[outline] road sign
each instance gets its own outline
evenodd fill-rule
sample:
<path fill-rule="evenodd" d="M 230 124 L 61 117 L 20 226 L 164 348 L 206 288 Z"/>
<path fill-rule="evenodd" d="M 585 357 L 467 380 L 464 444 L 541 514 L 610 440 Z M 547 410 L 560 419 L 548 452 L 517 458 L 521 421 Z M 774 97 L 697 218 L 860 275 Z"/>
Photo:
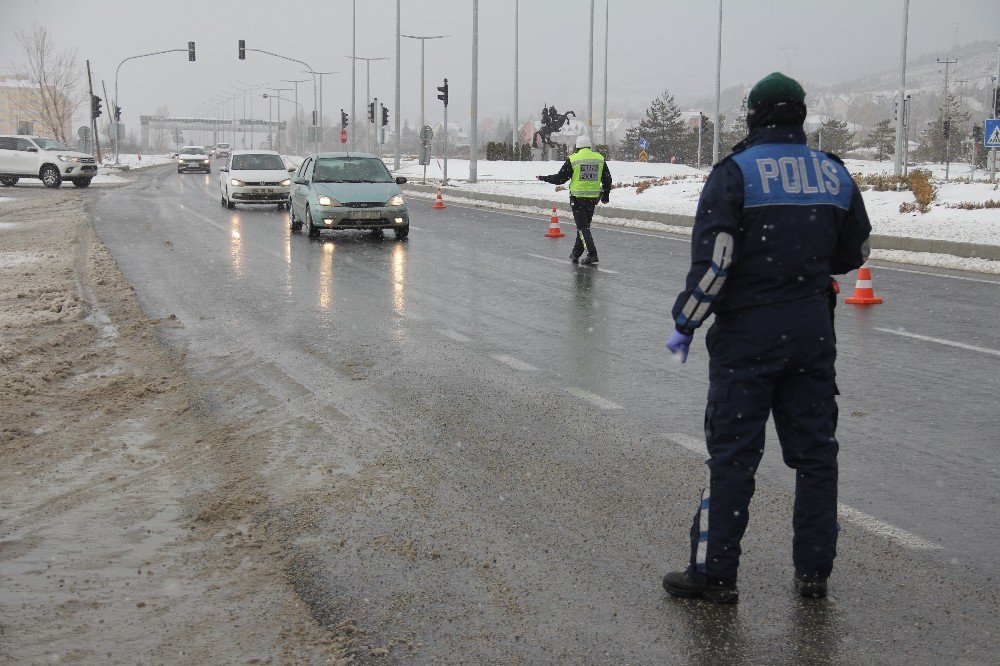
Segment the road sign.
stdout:
<path fill-rule="evenodd" d="M 80 139 L 86 140 L 90 138 L 91 130 L 88 126 L 82 126 L 77 129 L 77 134 Z"/>
<path fill-rule="evenodd" d="M 641 162 L 648 162 L 648 155 L 645 149 L 641 150 L 638 156 L 638 161 Z"/>
<path fill-rule="evenodd" d="M 1000 119 L 986 119 L 984 125 L 984 146 L 988 148 L 1000 148 Z"/>
<path fill-rule="evenodd" d="M 422 144 L 430 144 L 433 138 L 433 129 L 429 126 L 424 126 L 421 131 L 420 136 Z"/>
<path fill-rule="evenodd" d="M 639 148 L 644 151 L 648 150 L 650 145 L 648 140 L 644 138 L 640 138 L 638 144 Z"/>
<path fill-rule="evenodd" d="M 342 129 L 340 133 L 340 139 L 341 143 L 346 144 L 348 139 L 348 134 L 346 130 L 347 129 Z"/>

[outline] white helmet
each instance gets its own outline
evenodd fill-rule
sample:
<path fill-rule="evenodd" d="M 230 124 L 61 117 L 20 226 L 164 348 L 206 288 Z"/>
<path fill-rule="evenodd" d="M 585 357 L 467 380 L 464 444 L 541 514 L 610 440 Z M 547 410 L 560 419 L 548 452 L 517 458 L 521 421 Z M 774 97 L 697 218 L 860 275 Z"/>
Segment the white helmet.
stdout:
<path fill-rule="evenodd" d="M 590 137 L 586 135 L 582 135 L 577 137 L 575 145 L 577 149 L 586 148 L 592 147 L 592 142 Z"/>

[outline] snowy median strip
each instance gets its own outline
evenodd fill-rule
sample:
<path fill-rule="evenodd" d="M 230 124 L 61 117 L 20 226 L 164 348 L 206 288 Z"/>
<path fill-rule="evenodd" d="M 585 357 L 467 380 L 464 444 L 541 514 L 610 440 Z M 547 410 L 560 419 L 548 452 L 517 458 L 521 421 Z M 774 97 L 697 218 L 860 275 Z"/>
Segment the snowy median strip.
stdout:
<path fill-rule="evenodd" d="M 914 339 L 963 349 L 996 356 L 1000 356 L 1000 351 L 968 344 L 912 333 L 901 330 L 875 327 L 875 330 L 882 332 Z"/>
<path fill-rule="evenodd" d="M 933 543 L 920 537 L 844 504 L 838 502 L 838 514 L 840 518 L 848 521 L 867 531 L 887 539 L 901 546 L 916 550 L 940 550 L 944 548 L 940 545 Z M 682 433 L 665 433 L 665 437 L 670 441 L 704 458 L 708 456 L 704 440 Z"/>

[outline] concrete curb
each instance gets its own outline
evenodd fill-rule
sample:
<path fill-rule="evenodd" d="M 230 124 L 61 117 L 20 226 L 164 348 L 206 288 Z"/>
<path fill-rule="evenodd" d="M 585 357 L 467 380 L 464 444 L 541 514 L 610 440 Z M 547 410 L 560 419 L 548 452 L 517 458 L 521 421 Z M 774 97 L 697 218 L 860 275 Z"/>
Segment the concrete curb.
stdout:
<path fill-rule="evenodd" d="M 871 235 L 871 245 L 873 249 L 945 254 L 965 258 L 976 258 L 1000 261 L 1000 246 L 943 240 L 877 235 Z M 441 191 L 463 198 L 494 203 L 550 209 L 554 206 L 561 211 L 570 212 L 568 201 L 559 202 L 530 198 L 474 192 L 452 187 L 444 187 Z M 690 216 L 635 210 L 612 208 L 601 206 L 597 209 L 599 215 L 606 218 L 636 220 L 656 223 L 678 227 L 693 227 L 694 218 Z M 409 191 L 431 194 L 436 193 L 437 186 L 408 183 L 402 186 Z"/>

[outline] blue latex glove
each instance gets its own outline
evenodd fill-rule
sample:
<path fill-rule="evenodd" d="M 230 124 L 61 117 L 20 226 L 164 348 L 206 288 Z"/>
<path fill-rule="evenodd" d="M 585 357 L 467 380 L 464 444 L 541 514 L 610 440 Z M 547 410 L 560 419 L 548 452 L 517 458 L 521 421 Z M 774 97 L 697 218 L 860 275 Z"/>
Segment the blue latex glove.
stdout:
<path fill-rule="evenodd" d="M 685 363 L 688 356 L 690 345 L 694 336 L 684 334 L 674 329 L 666 344 L 667 349 L 674 355 L 680 355 L 681 364 Z"/>

